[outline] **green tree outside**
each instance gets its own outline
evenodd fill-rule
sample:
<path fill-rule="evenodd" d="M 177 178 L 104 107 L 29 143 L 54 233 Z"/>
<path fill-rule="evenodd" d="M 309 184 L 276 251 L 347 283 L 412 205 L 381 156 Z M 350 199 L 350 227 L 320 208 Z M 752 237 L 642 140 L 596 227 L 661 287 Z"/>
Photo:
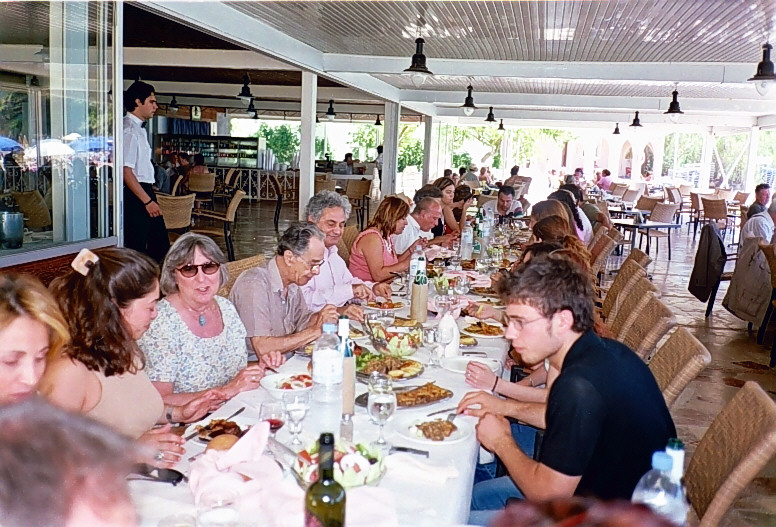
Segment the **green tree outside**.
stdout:
<path fill-rule="evenodd" d="M 255 137 L 264 137 L 268 148 L 275 154 L 278 163 L 290 163 L 301 144 L 300 138 L 301 130 L 300 125 L 292 126 L 286 124 L 279 126 L 271 127 L 266 123 L 262 123 Z"/>

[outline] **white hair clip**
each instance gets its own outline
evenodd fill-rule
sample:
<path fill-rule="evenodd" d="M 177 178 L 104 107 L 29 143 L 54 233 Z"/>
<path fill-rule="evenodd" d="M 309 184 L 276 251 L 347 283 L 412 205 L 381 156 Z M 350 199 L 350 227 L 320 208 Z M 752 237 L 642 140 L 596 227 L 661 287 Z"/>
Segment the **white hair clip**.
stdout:
<path fill-rule="evenodd" d="M 99 260 L 98 256 L 88 249 L 84 248 L 77 255 L 71 263 L 71 267 L 77 272 L 84 276 L 87 276 L 90 270 Z"/>

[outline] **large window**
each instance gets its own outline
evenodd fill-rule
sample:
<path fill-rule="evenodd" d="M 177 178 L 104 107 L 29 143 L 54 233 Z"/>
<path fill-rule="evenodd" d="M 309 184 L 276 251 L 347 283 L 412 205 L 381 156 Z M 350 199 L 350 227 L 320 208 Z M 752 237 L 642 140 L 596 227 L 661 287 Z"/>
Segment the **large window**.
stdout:
<path fill-rule="evenodd" d="M 112 2 L 66 1 L 0 2 L 0 57 L 0 154 L 0 260 L 11 254 L 113 236 L 112 213 L 112 170 L 113 128 L 111 96 L 111 46 Z M 20 225 L 23 230 L 18 238 Z"/>

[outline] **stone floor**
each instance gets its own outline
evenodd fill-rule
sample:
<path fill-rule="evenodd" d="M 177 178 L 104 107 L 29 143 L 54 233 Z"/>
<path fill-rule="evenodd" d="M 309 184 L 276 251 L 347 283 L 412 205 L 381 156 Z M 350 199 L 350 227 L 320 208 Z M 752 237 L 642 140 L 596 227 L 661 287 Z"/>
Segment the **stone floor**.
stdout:
<path fill-rule="evenodd" d="M 662 293 L 662 299 L 675 313 L 679 324 L 688 328 L 709 349 L 713 362 L 688 387 L 676 402 L 672 410 L 680 437 L 687 446 L 689 458 L 706 429 L 716 414 L 746 381 L 754 380 L 776 399 L 776 370 L 768 368 L 769 350 L 774 337 L 773 330 L 766 335 L 766 346 L 757 346 L 754 336 L 747 331 L 747 324 L 728 313 L 721 305 L 727 285 L 723 283 L 711 316 L 707 320 L 704 316 L 705 305 L 690 295 L 686 289 L 697 245 L 684 227 L 673 240 L 672 260 L 668 262 L 665 241 L 660 241 L 661 249 L 658 255 L 652 254 L 654 261 L 648 269 L 654 283 Z M 776 459 L 772 461 L 740 496 L 723 522 L 724 526 L 776 526 Z M 274 202 L 247 202 L 239 208 L 234 238 L 237 259 L 260 253 L 268 255 L 273 253 L 276 237 L 273 225 Z M 297 207 L 286 205 L 281 212 L 280 231 L 297 218 Z M 610 258 L 608 269 L 616 269 L 624 256 Z"/>

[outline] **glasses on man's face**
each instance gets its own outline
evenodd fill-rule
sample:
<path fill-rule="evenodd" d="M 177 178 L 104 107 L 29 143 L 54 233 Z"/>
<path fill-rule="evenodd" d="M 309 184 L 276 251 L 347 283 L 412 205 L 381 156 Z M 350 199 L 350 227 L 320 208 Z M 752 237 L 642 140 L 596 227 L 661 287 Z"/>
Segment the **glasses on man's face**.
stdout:
<path fill-rule="evenodd" d="M 212 275 L 220 269 L 220 263 L 214 262 L 208 262 L 200 265 L 188 264 L 176 269 L 181 275 L 187 278 L 191 278 L 197 275 L 200 268 L 205 275 Z"/>
<path fill-rule="evenodd" d="M 539 320 L 545 319 L 545 317 L 538 317 L 531 320 L 524 320 L 516 318 L 509 318 L 509 324 L 517 330 L 521 331 L 528 325 Z"/>
<path fill-rule="evenodd" d="M 304 258 L 300 255 L 297 255 L 297 258 L 299 258 L 311 272 L 315 272 L 319 271 L 321 266 L 323 262 L 309 262 Z"/>

